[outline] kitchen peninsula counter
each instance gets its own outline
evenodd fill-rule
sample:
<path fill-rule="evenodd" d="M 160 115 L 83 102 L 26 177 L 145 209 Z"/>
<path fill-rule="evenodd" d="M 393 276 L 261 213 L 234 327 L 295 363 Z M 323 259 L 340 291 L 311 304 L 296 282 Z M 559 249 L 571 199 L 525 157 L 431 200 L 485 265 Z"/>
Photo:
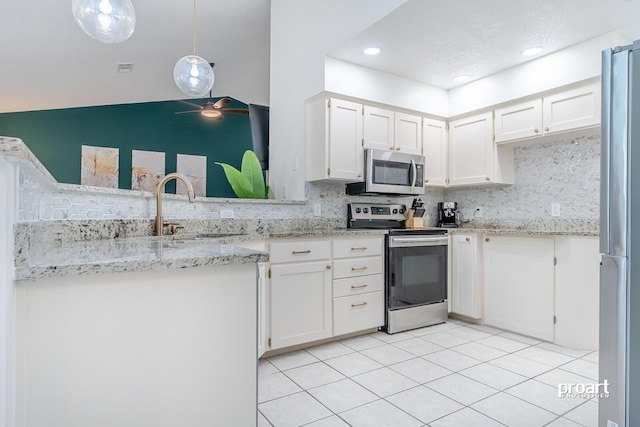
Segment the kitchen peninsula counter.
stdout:
<path fill-rule="evenodd" d="M 349 230 L 345 228 L 323 229 L 295 229 L 266 232 L 220 231 L 157 237 L 135 237 L 77 240 L 80 236 L 68 236 L 63 241 L 56 239 L 43 242 L 35 237 L 39 232 L 30 227 L 45 228 L 47 224 L 39 223 L 21 224 L 16 226 L 16 281 L 21 281 L 47 277 L 58 277 L 90 274 L 184 268 L 212 265 L 225 265 L 263 262 L 268 261 L 268 253 L 242 247 L 243 243 L 278 238 L 317 238 L 350 235 L 381 235 L 387 231 L 381 230 Z M 72 228 L 93 228 L 84 222 L 70 226 Z M 93 227 L 101 228 L 94 223 Z M 213 234 L 217 237 L 207 237 Z M 62 225 L 59 221 L 57 227 Z"/>

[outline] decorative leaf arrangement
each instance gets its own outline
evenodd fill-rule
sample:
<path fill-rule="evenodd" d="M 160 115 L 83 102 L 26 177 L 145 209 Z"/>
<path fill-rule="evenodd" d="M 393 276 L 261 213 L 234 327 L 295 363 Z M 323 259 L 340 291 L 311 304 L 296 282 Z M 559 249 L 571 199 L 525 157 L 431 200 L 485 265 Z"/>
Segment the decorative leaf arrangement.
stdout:
<path fill-rule="evenodd" d="M 253 151 L 247 150 L 243 155 L 241 167 L 241 171 L 228 164 L 219 162 L 214 162 L 223 168 L 227 179 L 236 195 L 240 198 L 246 198 L 267 199 L 268 195 L 269 187 L 265 185 L 264 177 L 260 163 L 257 157 Z"/>

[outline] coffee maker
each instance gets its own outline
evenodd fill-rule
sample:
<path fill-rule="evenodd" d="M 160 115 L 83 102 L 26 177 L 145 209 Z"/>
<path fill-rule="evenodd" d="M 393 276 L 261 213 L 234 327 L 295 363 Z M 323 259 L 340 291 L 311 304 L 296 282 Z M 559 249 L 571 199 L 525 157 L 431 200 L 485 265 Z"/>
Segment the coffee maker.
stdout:
<path fill-rule="evenodd" d="M 438 202 L 437 208 L 438 212 L 438 227 L 447 228 L 458 228 L 457 217 L 457 202 Z"/>

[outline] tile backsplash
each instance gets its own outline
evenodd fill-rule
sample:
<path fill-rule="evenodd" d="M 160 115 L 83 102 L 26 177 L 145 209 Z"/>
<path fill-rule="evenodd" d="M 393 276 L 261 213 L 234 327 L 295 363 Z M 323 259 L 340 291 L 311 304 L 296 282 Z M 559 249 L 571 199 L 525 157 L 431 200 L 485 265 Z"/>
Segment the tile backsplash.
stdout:
<path fill-rule="evenodd" d="M 515 148 L 515 184 L 507 186 L 477 187 L 446 189 L 443 196 L 448 200 L 458 202 L 463 220 L 478 220 L 474 215 L 476 207 L 483 207 L 483 221 L 492 220 L 537 220 L 576 219 L 597 220 L 599 216 L 600 170 L 600 128 L 585 136 L 575 137 L 570 134 L 560 135 L 555 141 L 545 138 L 543 142 L 529 141 L 526 145 Z M 552 204 L 558 204 L 560 208 L 560 217 L 551 217 Z"/>

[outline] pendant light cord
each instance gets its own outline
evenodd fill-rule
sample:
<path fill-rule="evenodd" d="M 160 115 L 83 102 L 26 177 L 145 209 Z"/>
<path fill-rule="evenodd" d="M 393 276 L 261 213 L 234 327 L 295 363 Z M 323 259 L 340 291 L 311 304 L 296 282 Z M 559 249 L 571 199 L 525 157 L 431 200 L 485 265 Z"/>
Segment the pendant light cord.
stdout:
<path fill-rule="evenodd" d="M 196 56 L 196 27 L 197 23 L 196 18 L 196 1 L 198 0 L 194 0 L 194 4 L 193 11 L 194 9 L 193 18 L 193 55 Z"/>

